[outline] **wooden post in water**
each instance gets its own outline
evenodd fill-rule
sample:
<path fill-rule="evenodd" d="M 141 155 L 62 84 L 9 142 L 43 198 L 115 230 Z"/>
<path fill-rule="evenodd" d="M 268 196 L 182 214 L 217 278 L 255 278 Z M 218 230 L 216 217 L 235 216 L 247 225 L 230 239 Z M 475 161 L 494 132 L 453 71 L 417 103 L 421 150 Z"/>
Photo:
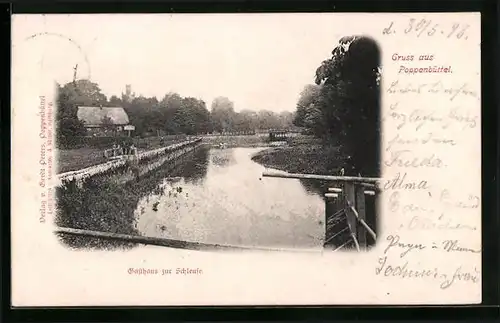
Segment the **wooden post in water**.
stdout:
<path fill-rule="evenodd" d="M 325 194 L 325 226 L 324 247 L 327 248 L 331 247 L 337 250 L 345 245 L 346 235 L 349 231 L 346 216 L 342 190 L 336 189 L 328 189 L 329 192 Z M 332 193 L 333 190 L 337 193 Z"/>
<path fill-rule="evenodd" d="M 376 178 L 306 174 L 281 173 L 273 172 L 263 172 L 262 177 L 290 178 L 297 179 L 310 179 L 335 182 L 337 187 L 329 188 L 325 196 L 325 221 L 326 229 L 324 246 L 330 246 L 335 244 L 333 238 L 345 238 L 339 234 L 345 232 L 351 237 L 358 251 L 364 249 L 368 246 L 368 235 L 375 241 L 377 237 L 373 227 L 376 226 L 375 216 L 376 210 L 376 194 L 381 191 L 376 184 L 382 179 Z M 334 228 L 341 220 L 344 228 L 338 235 L 334 233 Z M 342 220 L 336 214 L 334 210 L 344 210 Z M 344 243 L 339 249 L 343 247 L 347 243 Z M 367 214 L 371 219 L 367 220 Z M 333 199 L 331 202 L 329 198 Z"/>
<path fill-rule="evenodd" d="M 343 192 L 341 188 L 328 188 L 328 192 L 331 193 L 337 194 L 333 201 L 335 202 L 333 208 L 334 210 L 332 214 L 339 211 L 340 210 L 345 208 L 345 205 L 343 205 Z"/>
<path fill-rule="evenodd" d="M 356 208 L 356 195 L 355 184 L 352 182 L 345 182 L 344 184 L 344 188 L 345 198 L 348 205 L 353 207 Z M 347 212 L 347 221 L 353 235 L 357 237 L 357 221 L 356 216 L 352 213 L 354 212 Z"/>
<path fill-rule="evenodd" d="M 324 195 L 325 199 L 325 228 L 324 243 L 324 247 L 331 246 L 333 241 L 332 241 L 336 232 L 335 228 L 337 223 L 336 223 L 335 219 L 331 219 L 335 216 L 337 211 L 336 207 L 338 204 L 337 202 L 338 198 L 338 194 L 334 193 L 327 193 Z"/>
<path fill-rule="evenodd" d="M 365 196 L 365 192 L 364 187 L 360 186 L 355 187 L 356 193 L 356 202 L 355 207 L 358 213 L 358 220 L 366 220 L 366 211 Z M 356 221 L 357 225 L 357 237 L 359 244 L 361 248 L 367 248 L 367 232 L 363 225 L 362 225 L 360 221 Z"/>

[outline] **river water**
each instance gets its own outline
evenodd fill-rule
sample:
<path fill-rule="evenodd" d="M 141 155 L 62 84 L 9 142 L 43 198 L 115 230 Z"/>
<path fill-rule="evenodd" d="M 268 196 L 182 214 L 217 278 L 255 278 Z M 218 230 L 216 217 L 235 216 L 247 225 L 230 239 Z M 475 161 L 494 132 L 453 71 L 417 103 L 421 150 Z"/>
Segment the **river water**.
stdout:
<path fill-rule="evenodd" d="M 320 195 L 309 190 L 297 179 L 263 178 L 261 176 L 265 168 L 251 160 L 252 155 L 265 148 L 241 148 L 219 149 L 202 146 L 192 153 L 183 157 L 183 161 L 170 172 L 169 177 L 163 179 L 158 189 L 140 200 L 135 213 L 137 229 L 145 236 L 162 237 L 187 241 L 254 247 L 318 248 L 322 246 L 324 231 L 324 202 Z"/>

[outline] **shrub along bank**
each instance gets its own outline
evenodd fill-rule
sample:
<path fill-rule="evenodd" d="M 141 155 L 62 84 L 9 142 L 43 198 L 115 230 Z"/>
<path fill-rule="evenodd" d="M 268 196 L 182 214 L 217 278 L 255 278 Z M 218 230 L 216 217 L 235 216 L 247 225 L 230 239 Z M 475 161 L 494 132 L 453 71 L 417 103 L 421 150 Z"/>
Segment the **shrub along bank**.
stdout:
<path fill-rule="evenodd" d="M 255 154 L 252 158 L 252 160 L 267 167 L 285 171 L 292 173 L 302 173 L 328 175 L 337 175 L 341 168 L 347 168 L 349 159 L 346 155 L 342 154 L 339 148 L 335 146 L 329 146 L 317 144 L 306 145 L 305 143 L 298 145 L 266 149 Z"/>
<path fill-rule="evenodd" d="M 140 199 L 152 193 L 158 193 L 161 189 L 160 185 L 166 177 L 172 176 L 175 165 L 192 158 L 192 152 L 179 157 L 177 163 L 173 161 L 167 162 L 159 168 L 125 184 L 119 184 L 115 176 L 123 171 L 121 167 L 109 173 L 100 174 L 77 181 L 66 181 L 60 186 L 56 188 L 56 212 L 55 225 L 62 227 L 134 235 L 140 235 L 136 227 L 136 218 L 135 211 Z M 59 237 L 63 243 L 72 248 L 109 249 L 127 249 L 132 247 L 136 244 L 106 239 L 86 237 L 60 233 Z"/>

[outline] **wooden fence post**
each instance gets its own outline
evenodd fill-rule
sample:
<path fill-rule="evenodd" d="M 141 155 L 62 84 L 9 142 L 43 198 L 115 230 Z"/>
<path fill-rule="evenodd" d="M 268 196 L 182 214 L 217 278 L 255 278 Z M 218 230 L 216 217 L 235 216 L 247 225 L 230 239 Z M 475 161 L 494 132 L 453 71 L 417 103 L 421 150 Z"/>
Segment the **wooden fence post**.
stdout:
<path fill-rule="evenodd" d="M 357 207 L 356 203 L 356 199 L 355 184 L 351 182 L 345 182 L 344 185 L 344 190 L 346 202 L 351 206 L 355 208 Z M 356 238 L 357 235 L 357 221 L 356 216 L 352 213 L 354 212 L 347 212 L 347 221 L 352 233 Z"/>
<path fill-rule="evenodd" d="M 358 213 L 359 220 L 366 220 L 366 213 L 365 194 L 363 186 L 358 185 L 356 188 L 356 202 L 355 207 Z M 361 248 L 367 248 L 367 232 L 363 225 L 358 221 L 356 221 L 357 225 L 357 237 L 359 244 Z"/>
<path fill-rule="evenodd" d="M 339 215 L 335 214 L 339 211 L 338 206 L 338 194 L 334 193 L 326 193 L 324 197 L 325 199 L 325 217 L 324 221 L 325 227 L 324 225 L 325 230 L 324 237 L 324 247 L 331 245 L 333 241 L 332 240 L 337 233 L 336 227 L 338 227 L 338 221 L 332 218 Z"/>
<path fill-rule="evenodd" d="M 324 232 L 324 245 L 326 245 L 329 238 L 328 231 L 329 228 L 328 223 L 330 216 L 334 214 L 333 207 L 332 199 L 326 196 L 326 193 L 325 196 L 325 210 L 324 227 L 325 231 Z"/>
<path fill-rule="evenodd" d="M 344 197 L 343 195 L 343 191 L 341 188 L 337 188 L 335 187 L 333 188 L 328 188 L 328 192 L 337 194 L 337 198 L 334 199 L 334 213 L 340 210 L 345 208 L 345 205 L 343 205 L 343 201 Z"/>

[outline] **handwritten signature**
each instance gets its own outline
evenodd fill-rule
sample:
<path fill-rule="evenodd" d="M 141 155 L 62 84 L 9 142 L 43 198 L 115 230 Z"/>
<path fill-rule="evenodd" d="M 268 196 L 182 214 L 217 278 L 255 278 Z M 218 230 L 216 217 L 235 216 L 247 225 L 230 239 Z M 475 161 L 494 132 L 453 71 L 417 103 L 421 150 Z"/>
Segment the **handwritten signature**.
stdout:
<path fill-rule="evenodd" d="M 477 92 L 471 89 L 467 83 L 463 83 L 457 86 L 452 86 L 443 84 L 442 80 L 432 83 L 426 83 L 414 84 L 410 82 L 405 84 L 400 83 L 399 79 L 391 82 L 386 92 L 390 94 L 432 94 L 436 95 L 439 94 L 443 95 L 448 98 L 449 101 L 453 101 L 460 97 L 472 98 L 479 99 L 479 96 Z"/>
<path fill-rule="evenodd" d="M 436 144 L 454 146 L 458 143 L 453 139 L 449 139 L 441 137 L 437 135 L 432 132 L 428 132 L 425 136 L 421 137 L 413 137 L 409 138 L 402 137 L 399 133 L 394 136 L 389 140 L 388 139 L 385 151 L 390 151 L 394 146 L 399 145 L 405 145 L 412 146 L 417 145 Z"/>
<path fill-rule="evenodd" d="M 443 207 L 447 208 L 470 209 L 475 209 L 479 208 L 481 199 L 478 196 L 471 194 L 468 195 L 467 200 L 464 200 L 451 195 L 450 191 L 447 189 L 442 189 L 439 195 L 439 201 Z M 399 191 L 395 190 L 389 197 L 389 207 L 392 212 L 401 212 L 405 213 L 414 212 L 425 212 L 432 213 L 437 211 L 431 208 L 422 206 L 415 203 L 410 203 L 406 204 L 401 202 L 401 195 Z M 433 199 L 433 195 L 428 192 L 428 194 L 422 196 L 428 199 Z"/>
<path fill-rule="evenodd" d="M 440 158 L 434 153 L 427 156 L 419 156 L 414 152 L 410 150 L 398 150 L 394 151 L 391 151 L 390 157 L 383 162 L 388 167 L 414 168 L 442 168 L 446 166 Z"/>
<path fill-rule="evenodd" d="M 476 231 L 478 227 L 471 225 L 466 224 L 458 222 L 454 219 L 449 217 L 442 213 L 438 218 L 420 215 L 414 215 L 410 220 L 404 227 L 409 230 L 455 230 Z"/>
<path fill-rule="evenodd" d="M 408 112 L 404 111 L 399 108 L 399 103 L 390 104 L 390 108 L 384 120 L 388 118 L 392 120 L 396 123 L 396 129 L 400 130 L 408 126 L 413 126 L 416 131 L 423 129 L 425 125 L 433 127 L 439 126 L 441 129 L 445 130 L 449 128 L 453 125 L 458 125 L 462 130 L 467 129 L 472 129 L 478 127 L 478 120 L 479 116 L 468 110 L 464 110 L 463 108 L 455 107 L 451 108 L 447 113 L 443 113 L 440 108 L 431 110 L 418 108 Z M 432 142 L 439 143 L 439 140 L 433 137 L 427 139 L 424 143 Z"/>
<path fill-rule="evenodd" d="M 386 239 L 389 242 L 383 253 L 386 254 L 393 249 L 403 250 L 399 253 L 400 258 L 405 257 L 409 253 L 413 251 L 419 251 L 427 249 L 444 251 L 448 253 L 453 252 L 478 253 L 482 251 L 475 249 L 461 246 L 459 240 L 444 240 L 439 244 L 434 243 L 430 246 L 424 243 L 416 243 L 402 242 L 400 235 L 388 235 Z"/>
<path fill-rule="evenodd" d="M 388 256 L 379 257 L 378 265 L 375 270 L 376 275 L 381 275 L 387 277 L 393 277 L 401 279 L 431 279 L 439 281 L 439 287 L 444 290 L 449 288 L 458 281 L 476 284 L 480 282 L 480 273 L 475 266 L 472 270 L 464 270 L 462 266 L 455 268 L 450 275 L 450 273 L 446 273 L 436 267 L 432 268 L 415 268 L 407 261 L 395 264 L 388 263 Z"/>

